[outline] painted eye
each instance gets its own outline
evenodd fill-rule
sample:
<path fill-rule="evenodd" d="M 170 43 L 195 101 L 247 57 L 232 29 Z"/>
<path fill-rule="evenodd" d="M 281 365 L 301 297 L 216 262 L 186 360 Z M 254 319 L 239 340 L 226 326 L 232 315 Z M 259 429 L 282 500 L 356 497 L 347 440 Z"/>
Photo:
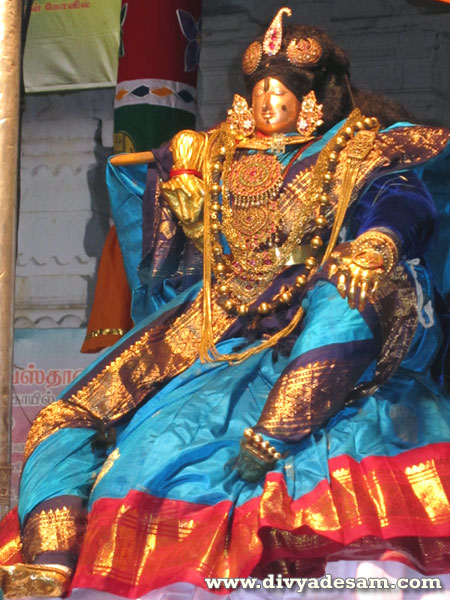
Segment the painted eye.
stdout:
<path fill-rule="evenodd" d="M 255 88 L 253 92 L 253 96 L 256 97 L 261 97 L 265 93 L 263 89 L 261 88 Z"/>

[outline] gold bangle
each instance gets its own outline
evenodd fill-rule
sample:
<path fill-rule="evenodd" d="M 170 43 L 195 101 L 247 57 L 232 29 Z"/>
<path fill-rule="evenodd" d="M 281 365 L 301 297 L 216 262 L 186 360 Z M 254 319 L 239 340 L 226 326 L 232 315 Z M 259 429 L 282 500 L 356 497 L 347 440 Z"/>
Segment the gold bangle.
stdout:
<path fill-rule="evenodd" d="M 353 252 L 354 256 L 368 250 L 377 252 L 382 257 L 384 269 L 388 274 L 397 263 L 399 258 L 399 250 L 395 242 L 392 237 L 385 233 L 377 230 L 369 230 L 357 238 L 353 244 Z"/>

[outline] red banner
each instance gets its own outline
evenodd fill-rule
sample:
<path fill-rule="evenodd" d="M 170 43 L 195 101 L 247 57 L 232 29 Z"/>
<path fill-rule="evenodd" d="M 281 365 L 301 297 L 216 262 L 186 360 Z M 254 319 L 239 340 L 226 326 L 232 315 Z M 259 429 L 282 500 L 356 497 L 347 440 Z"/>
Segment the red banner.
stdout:
<path fill-rule="evenodd" d="M 168 0 L 164 2 L 144 2 L 140 0 L 123 0 L 121 12 L 121 33 L 118 75 L 115 102 L 115 152 L 141 151 L 156 147 L 171 137 L 180 129 L 194 127 L 196 111 L 196 89 L 198 65 L 200 53 L 200 30 L 201 0 Z"/>

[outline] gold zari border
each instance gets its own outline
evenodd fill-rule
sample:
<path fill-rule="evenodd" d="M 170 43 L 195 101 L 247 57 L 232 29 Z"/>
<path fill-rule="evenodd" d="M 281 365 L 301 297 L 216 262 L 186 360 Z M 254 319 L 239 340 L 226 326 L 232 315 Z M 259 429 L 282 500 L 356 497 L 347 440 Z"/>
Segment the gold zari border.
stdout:
<path fill-rule="evenodd" d="M 98 427 L 102 423 L 106 424 L 121 417 L 139 404 L 152 390 L 155 385 L 175 376 L 193 364 L 199 355 L 202 324 L 202 309 L 203 295 L 201 291 L 189 308 L 170 324 L 152 328 L 124 350 L 86 385 L 67 399 L 60 400 L 48 406 L 39 413 L 30 431 L 26 445 L 25 460 L 34 449 L 51 434 L 65 427 L 73 427 L 75 423 L 80 422 L 80 426 Z M 235 319 L 226 313 L 217 302 L 214 294 L 213 301 L 213 325 L 214 338 L 217 342 Z"/>
<path fill-rule="evenodd" d="M 31 516 L 24 527 L 23 538 L 23 551 L 24 559 L 28 562 L 33 562 L 37 556 L 46 552 L 69 552 L 78 557 L 86 527 L 87 519 L 85 511 L 78 509 L 64 507 L 60 509 L 51 510 L 45 510 Z"/>
<path fill-rule="evenodd" d="M 48 405 L 41 410 L 33 422 L 27 437 L 24 454 L 25 461 L 38 445 L 53 433 L 65 427 L 98 427 L 99 421 L 87 410 L 72 403 L 61 400 L 59 400 Z"/>

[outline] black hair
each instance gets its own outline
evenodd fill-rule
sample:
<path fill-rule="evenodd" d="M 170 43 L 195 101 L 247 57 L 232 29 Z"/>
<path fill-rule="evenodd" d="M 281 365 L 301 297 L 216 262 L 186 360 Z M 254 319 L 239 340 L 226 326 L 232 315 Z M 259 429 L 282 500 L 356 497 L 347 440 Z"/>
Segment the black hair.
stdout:
<path fill-rule="evenodd" d="M 315 26 L 286 24 L 283 29 L 281 50 L 274 57 L 264 54 L 256 70 L 249 75 L 244 75 L 247 92 L 249 99 L 254 85 L 263 78 L 270 76 L 279 80 L 301 100 L 310 90 L 314 90 L 318 103 L 323 105 L 323 124 L 318 132 L 323 132 L 347 116 L 353 108 L 359 108 L 365 116 L 376 117 L 384 127 L 398 121 L 413 120 L 412 116 L 405 108 L 395 101 L 381 95 L 361 90 L 350 84 L 350 64 L 346 52 L 334 42 L 324 30 Z M 295 66 L 287 58 L 286 51 L 289 44 L 293 39 L 299 40 L 303 38 L 311 38 L 318 42 L 322 50 L 321 56 L 316 64 L 306 67 Z M 264 35 L 257 39 L 262 45 Z"/>

